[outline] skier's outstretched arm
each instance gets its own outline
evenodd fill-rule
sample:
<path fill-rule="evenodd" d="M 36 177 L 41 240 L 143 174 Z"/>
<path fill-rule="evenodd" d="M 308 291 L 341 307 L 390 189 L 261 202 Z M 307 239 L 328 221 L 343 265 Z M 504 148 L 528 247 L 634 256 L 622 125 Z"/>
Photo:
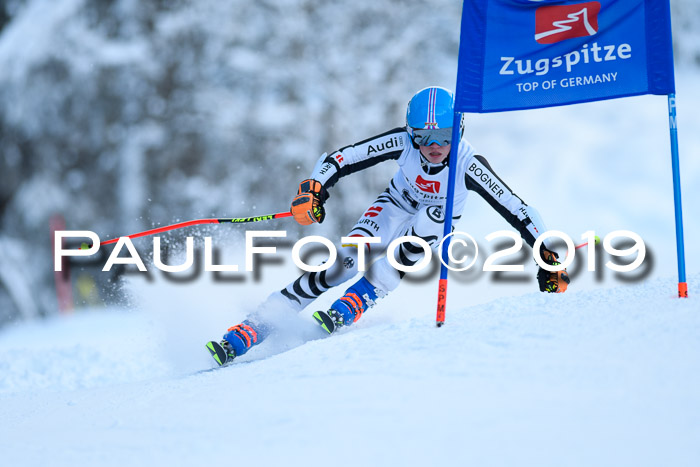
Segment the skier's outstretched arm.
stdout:
<path fill-rule="evenodd" d="M 318 161 L 309 177 L 301 182 L 291 205 L 291 211 L 295 219 L 302 225 L 308 225 L 316 222 L 321 223 L 325 217 L 324 203 L 328 197 L 328 191 L 340 178 L 365 169 L 387 160 L 398 160 L 406 148 L 410 146 L 409 136 L 405 128 L 399 127 L 366 140 L 347 146 L 328 155 L 324 153 Z"/>
<path fill-rule="evenodd" d="M 539 236 L 547 230 L 536 208 L 528 205 L 509 188 L 495 173 L 486 159 L 480 155 L 476 155 L 468 164 L 465 176 L 465 183 L 468 189 L 477 193 L 503 217 L 512 226 L 518 231 L 525 242 L 531 247 Z M 566 290 L 570 280 L 565 270 L 554 272 L 547 271 L 540 267 L 537 276 L 540 291 L 552 293 L 562 293 Z M 553 251 L 550 243 L 546 239 L 541 245 L 539 252 L 544 262 L 550 265 L 559 265 L 557 253 Z"/>

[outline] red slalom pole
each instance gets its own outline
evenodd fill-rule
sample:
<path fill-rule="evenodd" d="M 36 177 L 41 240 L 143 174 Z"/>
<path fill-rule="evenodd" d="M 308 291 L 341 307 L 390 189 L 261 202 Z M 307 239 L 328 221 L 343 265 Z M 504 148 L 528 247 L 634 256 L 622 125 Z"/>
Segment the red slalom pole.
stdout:
<path fill-rule="evenodd" d="M 291 212 L 283 212 L 268 215 L 239 218 L 217 218 L 193 220 L 170 225 L 157 228 L 129 235 L 119 237 L 106 241 L 100 242 L 100 246 L 118 242 L 119 238 L 127 237 L 132 239 L 178 229 L 195 225 L 210 224 L 236 224 L 257 222 L 280 218 L 291 217 Z"/>

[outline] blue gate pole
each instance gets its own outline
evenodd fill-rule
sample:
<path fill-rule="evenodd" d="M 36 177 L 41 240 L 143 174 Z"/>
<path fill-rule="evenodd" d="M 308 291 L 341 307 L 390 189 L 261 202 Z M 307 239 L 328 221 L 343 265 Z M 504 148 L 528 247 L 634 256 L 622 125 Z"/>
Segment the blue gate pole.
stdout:
<path fill-rule="evenodd" d="M 453 214 L 453 203 L 456 179 L 456 170 L 459 151 L 459 146 L 461 133 L 460 128 L 462 114 L 459 112 L 454 112 L 453 125 L 450 153 L 448 163 L 449 164 L 447 197 L 445 204 L 444 239 L 442 249 L 442 260 L 438 291 L 436 323 L 437 327 L 441 327 L 445 321 L 445 314 L 447 291 L 447 279 L 448 269 L 446 265 L 449 264 L 449 247 L 451 238 L 449 236 L 452 230 Z"/>
<path fill-rule="evenodd" d="M 679 297 L 687 298 L 688 296 L 685 268 L 684 239 L 683 231 L 681 193 L 677 129 L 676 108 L 676 100 L 675 93 L 670 93 L 668 97 L 669 123 L 671 144 L 672 166 L 674 197 L 676 238 L 678 269 L 678 291 Z"/>

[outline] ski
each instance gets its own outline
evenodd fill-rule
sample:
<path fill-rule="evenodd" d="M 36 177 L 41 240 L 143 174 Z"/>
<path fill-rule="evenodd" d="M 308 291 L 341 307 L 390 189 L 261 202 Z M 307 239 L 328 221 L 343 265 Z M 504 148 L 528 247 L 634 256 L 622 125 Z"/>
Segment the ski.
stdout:
<path fill-rule="evenodd" d="M 319 324 L 328 334 L 332 334 L 335 331 L 336 327 L 334 322 L 327 312 L 323 311 L 316 311 L 313 315 L 313 317 Z"/>
<path fill-rule="evenodd" d="M 219 342 L 213 341 L 209 341 L 206 345 L 206 347 L 212 356 L 219 366 L 224 366 L 232 362 L 235 357 L 235 354 L 229 354 Z"/>

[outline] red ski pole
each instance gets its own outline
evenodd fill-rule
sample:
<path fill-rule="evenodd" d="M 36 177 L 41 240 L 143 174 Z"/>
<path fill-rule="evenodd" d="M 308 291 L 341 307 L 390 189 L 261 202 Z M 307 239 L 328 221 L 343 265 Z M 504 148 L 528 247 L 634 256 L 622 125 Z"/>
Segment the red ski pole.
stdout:
<path fill-rule="evenodd" d="M 291 212 L 284 212 L 267 215 L 239 218 L 223 218 L 201 219 L 188 221 L 152 229 L 141 232 L 123 236 L 100 242 L 100 246 L 115 243 L 122 237 L 135 238 L 151 235 L 195 225 L 210 224 L 236 224 L 258 222 L 274 219 L 283 218 L 292 216 Z"/>

